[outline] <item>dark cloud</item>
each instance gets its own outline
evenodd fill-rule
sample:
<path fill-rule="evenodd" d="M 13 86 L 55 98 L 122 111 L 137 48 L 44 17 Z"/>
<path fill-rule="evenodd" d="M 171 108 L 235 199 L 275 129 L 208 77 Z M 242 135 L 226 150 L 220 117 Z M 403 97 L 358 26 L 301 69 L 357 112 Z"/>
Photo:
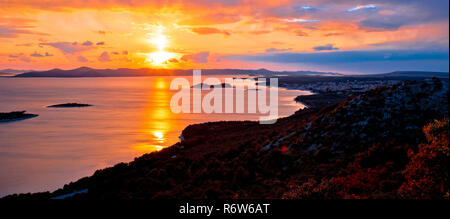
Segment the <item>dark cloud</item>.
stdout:
<path fill-rule="evenodd" d="M 339 50 L 339 48 L 334 47 L 334 45 L 332 44 L 328 44 L 323 46 L 318 46 L 314 47 L 314 50 L 316 51 L 320 51 L 335 50 Z"/>
<path fill-rule="evenodd" d="M 282 49 L 271 48 L 264 50 L 268 53 L 277 52 L 286 52 L 292 50 L 292 48 Z"/>
<path fill-rule="evenodd" d="M 50 43 L 41 43 L 38 45 L 45 46 L 50 46 L 59 50 L 65 54 L 73 54 L 87 50 L 93 48 L 90 46 L 86 46 L 79 44 L 76 42 L 71 42 L 73 43 L 67 42 L 52 42 Z"/>
<path fill-rule="evenodd" d="M 105 45 L 105 42 L 97 42 L 96 45 Z"/>
<path fill-rule="evenodd" d="M 98 58 L 99 61 L 102 62 L 110 62 L 111 60 L 109 55 L 108 52 L 103 52 Z"/>
<path fill-rule="evenodd" d="M 30 56 L 35 57 L 43 57 L 45 56 L 39 53 L 35 52 L 31 54 L 30 55 Z"/>
<path fill-rule="evenodd" d="M 85 57 L 80 55 L 80 56 L 77 57 L 77 60 L 80 62 L 88 62 L 88 61 Z"/>
<path fill-rule="evenodd" d="M 85 46 L 90 46 L 94 44 L 90 41 L 86 41 L 81 44 Z"/>
<path fill-rule="evenodd" d="M 408 17 L 396 15 L 377 15 L 363 20 L 358 23 L 359 27 L 364 29 L 373 30 L 396 30 L 405 25 L 411 24 L 416 20 Z"/>
<path fill-rule="evenodd" d="M 183 61 L 190 61 L 194 63 L 207 63 L 208 61 L 207 59 L 209 55 L 209 52 L 199 52 L 201 53 L 197 53 L 188 55 L 184 55 L 181 59 Z"/>

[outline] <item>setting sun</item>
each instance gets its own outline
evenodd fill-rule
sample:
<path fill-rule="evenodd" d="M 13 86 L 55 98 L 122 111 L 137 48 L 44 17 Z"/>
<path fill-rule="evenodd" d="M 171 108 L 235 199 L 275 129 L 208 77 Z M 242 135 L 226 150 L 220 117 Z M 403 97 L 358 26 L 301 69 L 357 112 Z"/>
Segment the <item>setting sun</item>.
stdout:
<path fill-rule="evenodd" d="M 163 33 L 165 28 L 162 26 L 158 26 L 156 33 L 150 33 L 146 35 L 150 36 L 147 40 L 148 43 L 156 48 L 157 48 L 158 51 L 150 53 L 141 53 L 141 55 L 145 55 L 146 56 L 145 61 L 150 64 L 154 66 L 159 66 L 164 65 L 169 63 L 171 59 L 175 58 L 175 54 L 165 51 L 166 47 L 168 46 L 169 42 L 168 36 L 167 36 Z"/>
<path fill-rule="evenodd" d="M 172 53 L 171 53 L 164 51 L 157 51 L 159 52 L 150 53 L 146 54 L 147 58 L 145 60 L 153 65 L 160 65 L 164 64 L 169 60 L 175 57 L 176 56 Z"/>

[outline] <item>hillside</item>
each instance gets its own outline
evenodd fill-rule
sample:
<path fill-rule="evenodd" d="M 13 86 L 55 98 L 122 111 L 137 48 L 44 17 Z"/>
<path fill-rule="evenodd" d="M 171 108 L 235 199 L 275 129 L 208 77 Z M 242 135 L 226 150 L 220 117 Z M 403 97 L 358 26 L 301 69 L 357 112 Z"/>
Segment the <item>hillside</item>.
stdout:
<path fill-rule="evenodd" d="M 427 184 L 427 198 L 448 198 L 448 119 L 441 120 L 448 117 L 448 85 L 435 78 L 423 81 L 406 81 L 390 87 L 383 87 L 348 98 L 342 103 L 329 105 L 321 109 L 305 109 L 272 125 L 260 125 L 255 122 L 217 122 L 189 126 L 182 133 L 184 140 L 162 151 L 144 155 L 129 163 L 123 163 L 98 171 L 93 175 L 68 184 L 54 192 L 5 196 L 5 199 L 47 199 L 69 194 L 76 199 L 131 199 L 240 198 L 295 198 L 318 199 L 355 198 L 421 198 L 420 193 Z M 426 174 L 426 183 L 420 178 Z"/>

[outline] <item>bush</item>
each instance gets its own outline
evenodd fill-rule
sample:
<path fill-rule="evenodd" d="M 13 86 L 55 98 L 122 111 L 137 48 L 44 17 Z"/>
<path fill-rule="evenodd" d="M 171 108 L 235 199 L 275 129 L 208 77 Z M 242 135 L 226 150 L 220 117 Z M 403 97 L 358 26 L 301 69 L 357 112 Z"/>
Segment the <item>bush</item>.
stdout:
<path fill-rule="evenodd" d="M 399 190 L 399 194 L 402 198 L 415 199 L 449 199 L 449 133 L 448 118 L 428 124 L 423 129 L 426 135 L 428 143 L 420 145 L 417 153 L 410 151 L 411 160 L 404 171 L 404 173 L 406 180 Z"/>

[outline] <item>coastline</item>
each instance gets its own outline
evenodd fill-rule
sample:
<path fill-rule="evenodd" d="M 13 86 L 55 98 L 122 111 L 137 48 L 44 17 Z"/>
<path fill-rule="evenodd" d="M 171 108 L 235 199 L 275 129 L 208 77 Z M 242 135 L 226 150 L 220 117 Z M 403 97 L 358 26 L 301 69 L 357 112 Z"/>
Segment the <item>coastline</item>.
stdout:
<path fill-rule="evenodd" d="M 47 101 L 43 104 L 39 104 L 37 113 L 39 113 L 42 118 L 38 120 L 50 118 L 48 117 L 47 112 L 50 114 L 57 112 L 62 115 L 66 114 L 68 115 L 74 112 L 85 112 L 83 111 L 68 110 L 66 111 L 54 111 L 46 108 L 52 103 L 58 103 L 71 102 L 72 100 L 60 99 L 62 100 L 52 101 L 54 100 Z M 302 92 L 292 91 L 287 91 L 284 96 L 287 97 L 284 102 L 279 104 L 284 104 L 288 105 L 287 113 L 280 114 L 280 118 L 290 116 L 294 114 L 298 110 L 302 107 L 298 104 L 295 104 L 292 102 L 295 96 Z M 105 168 L 109 167 L 113 164 L 121 162 L 131 162 L 134 158 L 142 156 L 145 152 L 131 148 L 136 151 L 136 155 L 128 156 L 121 156 L 125 159 L 116 159 L 109 164 L 104 166 L 100 166 L 94 169 L 89 169 L 86 174 L 81 175 L 84 176 L 89 176 L 93 174 L 96 170 Z M 201 123 L 193 121 L 194 122 L 185 122 L 182 127 L 178 127 L 175 131 L 179 136 L 189 125 L 202 124 L 203 122 Z M 9 194 L 7 190 L 2 196 L 11 194 L 16 193 L 29 192 L 26 190 L 18 190 L 20 191 L 15 190 L 10 192 Z M 226 121 L 233 121 L 240 120 L 245 122 L 245 116 L 241 116 L 236 119 L 223 119 Z M 47 140 L 44 139 L 41 143 L 36 142 L 35 146 L 36 145 L 45 145 Z M 52 185 L 54 189 L 58 188 L 64 184 L 57 183 L 57 188 L 54 183 Z M 222 121 L 220 117 L 215 116 L 211 118 L 218 118 L 213 122 L 218 122 Z M 169 141 L 164 145 L 171 146 L 176 142 Z M 14 145 L 16 141 L 11 140 L 12 144 L 8 144 L 15 148 Z M 253 116 L 250 121 L 257 121 L 257 118 Z M 63 182 L 65 183 L 76 179 L 70 178 L 66 181 Z M 28 127 L 33 128 L 33 127 L 28 125 L 28 123 L 23 124 Z M 32 108 L 26 108 L 30 110 L 36 111 L 36 109 Z M 62 141 L 58 144 L 65 145 L 64 141 Z M 77 113 L 77 117 L 79 116 L 83 116 L 83 114 Z M 144 135 L 152 137 L 152 133 Z M 285 91 L 285 89 L 280 88 L 280 92 Z M 40 192 L 36 189 L 33 189 L 33 192 Z M 95 105 L 96 101 L 90 102 Z M 81 100 L 73 100 L 73 101 L 77 102 Z M 171 132 L 167 136 L 171 137 Z M 50 144 L 55 144 L 52 142 L 47 142 Z M 97 144 L 102 145 L 102 141 Z M 66 175 L 71 175 L 69 171 Z M 280 93 L 280 96 L 283 96 L 283 93 Z M 72 145 L 75 143 L 67 144 L 68 145 Z M 2 127 L 7 128 L 7 125 Z M 130 143 L 130 148 L 133 147 Z M 50 185 L 48 184 L 40 184 L 43 185 Z M 81 101 L 82 104 L 86 102 Z M 7 82 L 7 79 L 3 80 Z M 94 107 L 93 110 L 97 110 Z M 42 110 L 46 112 L 38 111 Z M 98 103 L 101 105 L 106 105 Z M 89 117 L 91 115 L 86 115 Z M 75 142 L 74 140 L 70 142 Z M 121 145 L 126 145 L 125 143 Z M 77 179 L 80 177 L 76 177 Z M 42 79 L 45 80 L 47 79 Z M 169 110 L 171 109 L 166 109 Z M 35 135 L 38 136 L 40 135 Z M 25 144 L 20 144 L 23 145 Z M 18 150 L 20 149 L 15 149 Z M 60 168 L 63 169 L 65 168 Z"/>
<path fill-rule="evenodd" d="M 89 192 L 77 195 L 71 198 L 92 198 L 101 194 L 122 199 L 152 199 L 177 197 L 182 198 L 228 198 L 232 197 L 247 198 L 280 197 L 287 192 L 290 177 L 305 177 L 317 171 L 315 165 L 329 159 L 332 154 L 328 148 L 319 150 L 315 142 L 307 138 L 321 135 L 307 133 L 311 131 L 311 121 L 317 123 L 315 130 L 324 131 L 322 127 L 323 115 L 334 116 L 339 119 L 341 114 L 336 114 L 335 108 L 343 110 L 349 107 L 359 107 L 354 104 L 356 97 L 338 104 L 332 103 L 337 107 L 311 108 L 299 110 L 293 115 L 283 118 L 273 125 L 260 125 L 255 122 L 244 121 L 226 122 L 213 122 L 190 125 L 181 132 L 184 140 L 160 151 L 142 155 L 129 163 L 120 163 L 115 166 L 96 171 L 93 175 L 65 185 L 62 189 L 51 192 L 29 194 L 30 197 L 53 198 L 89 188 Z M 393 86 L 392 88 L 381 88 L 364 93 L 369 98 L 383 98 L 384 93 L 390 94 L 389 89 L 399 89 L 405 86 L 419 86 L 417 82 Z M 332 164 L 328 170 L 331 177 L 335 168 L 344 168 L 341 163 Z M 204 177 L 220 180 L 220 186 L 209 183 Z M 309 163 L 307 168 L 300 172 L 294 171 L 305 162 Z M 119 188 L 133 188 L 133 192 L 117 193 Z M 247 185 L 259 185 L 258 189 L 246 190 Z M 355 151 L 347 151 L 348 160 L 352 158 Z M 134 184 L 134 179 L 140 186 L 143 182 L 146 186 L 128 187 Z M 371 135 L 375 135 L 379 132 L 370 132 L 355 136 Z M 8 198 L 21 197 L 26 198 L 27 194 L 23 196 L 12 195 Z M 216 190 L 222 186 L 228 189 L 221 191 Z M 409 92 L 420 92 L 413 89 L 405 89 Z M 142 173 L 146 176 L 145 180 L 140 178 Z M 404 117 L 397 117 L 401 122 Z M 375 121 L 374 125 L 383 124 Z M 344 124 L 351 121 L 343 120 Z M 378 138 L 371 138 L 373 142 Z M 114 173 L 114 178 L 109 177 Z M 269 150 L 265 150 L 267 144 Z M 223 183 L 231 183 L 229 186 Z M 412 134 L 419 136 L 416 132 Z"/>

